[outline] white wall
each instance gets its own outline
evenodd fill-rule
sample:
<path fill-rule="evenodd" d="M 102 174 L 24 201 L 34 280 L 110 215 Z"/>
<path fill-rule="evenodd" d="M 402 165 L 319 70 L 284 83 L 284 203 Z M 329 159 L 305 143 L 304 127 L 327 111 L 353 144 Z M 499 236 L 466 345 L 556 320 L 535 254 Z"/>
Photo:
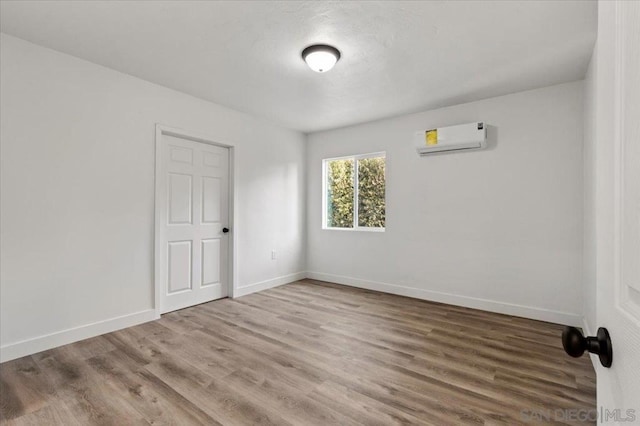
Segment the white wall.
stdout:
<path fill-rule="evenodd" d="M 576 325 L 582 324 L 582 255 L 583 163 L 582 140 L 583 124 L 582 81 L 546 88 L 309 135 L 307 148 L 308 192 L 307 268 L 311 277 L 411 296 Z M 387 151 L 387 224 L 385 233 L 321 230 L 321 159 L 376 151 Z M 416 130 L 484 120 L 489 126 L 489 150 L 419 158 L 411 145 L 411 136 Z"/>
<path fill-rule="evenodd" d="M 3 360 L 153 318 L 154 142 L 156 122 L 236 143 L 236 205 L 237 285 L 241 294 L 303 276 L 305 257 L 305 171 L 305 150 L 304 135 L 243 114 L 3 34 L 1 38 L 1 242 L 0 329 Z M 271 261 L 271 249 L 277 250 L 278 260 Z"/>

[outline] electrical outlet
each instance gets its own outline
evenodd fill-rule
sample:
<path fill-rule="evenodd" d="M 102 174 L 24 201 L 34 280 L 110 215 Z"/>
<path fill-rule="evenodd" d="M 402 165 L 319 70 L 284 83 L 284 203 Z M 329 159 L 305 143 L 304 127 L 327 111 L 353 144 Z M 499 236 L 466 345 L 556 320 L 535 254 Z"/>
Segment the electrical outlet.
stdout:
<path fill-rule="evenodd" d="M 273 250 L 271 252 L 271 258 L 272 260 L 276 260 L 276 252 L 277 251 Z"/>

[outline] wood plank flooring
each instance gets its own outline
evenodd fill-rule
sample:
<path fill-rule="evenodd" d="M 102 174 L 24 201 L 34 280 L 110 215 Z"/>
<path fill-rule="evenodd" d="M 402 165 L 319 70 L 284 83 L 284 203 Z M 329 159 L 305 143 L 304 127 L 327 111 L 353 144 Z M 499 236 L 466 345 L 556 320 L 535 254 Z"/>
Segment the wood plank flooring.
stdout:
<path fill-rule="evenodd" d="M 539 423 L 547 418 L 529 416 L 536 413 L 557 419 L 556 410 L 595 410 L 595 374 L 588 358 L 571 359 L 562 351 L 559 325 L 451 306 L 309 280 L 305 280 L 234 300 L 222 299 L 165 315 L 159 320 L 4 363 L 0 367 L 0 423 L 11 425 L 133 425 L 164 424 L 250 425 L 257 424 L 296 425 L 359 425 L 422 424 L 431 425 Z"/>

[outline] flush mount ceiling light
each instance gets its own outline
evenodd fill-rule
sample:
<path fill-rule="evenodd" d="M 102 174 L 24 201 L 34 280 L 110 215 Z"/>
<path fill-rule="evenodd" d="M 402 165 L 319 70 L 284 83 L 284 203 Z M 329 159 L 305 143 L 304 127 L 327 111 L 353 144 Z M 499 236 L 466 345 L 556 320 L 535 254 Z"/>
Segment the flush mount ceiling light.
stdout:
<path fill-rule="evenodd" d="M 339 50 L 332 46 L 320 44 L 309 46 L 302 51 L 302 58 L 312 70 L 321 73 L 328 71 L 335 65 L 340 58 L 341 55 Z"/>

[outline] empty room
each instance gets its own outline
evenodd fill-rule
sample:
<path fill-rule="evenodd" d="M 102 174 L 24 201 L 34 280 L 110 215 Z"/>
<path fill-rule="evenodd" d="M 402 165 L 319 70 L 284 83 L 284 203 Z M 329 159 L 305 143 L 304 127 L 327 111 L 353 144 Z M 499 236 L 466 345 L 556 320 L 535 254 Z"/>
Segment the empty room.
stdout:
<path fill-rule="evenodd" d="M 394 425 L 640 424 L 640 0 L 586 1 L 308 1 L 0 0 L 0 425 Z"/>

